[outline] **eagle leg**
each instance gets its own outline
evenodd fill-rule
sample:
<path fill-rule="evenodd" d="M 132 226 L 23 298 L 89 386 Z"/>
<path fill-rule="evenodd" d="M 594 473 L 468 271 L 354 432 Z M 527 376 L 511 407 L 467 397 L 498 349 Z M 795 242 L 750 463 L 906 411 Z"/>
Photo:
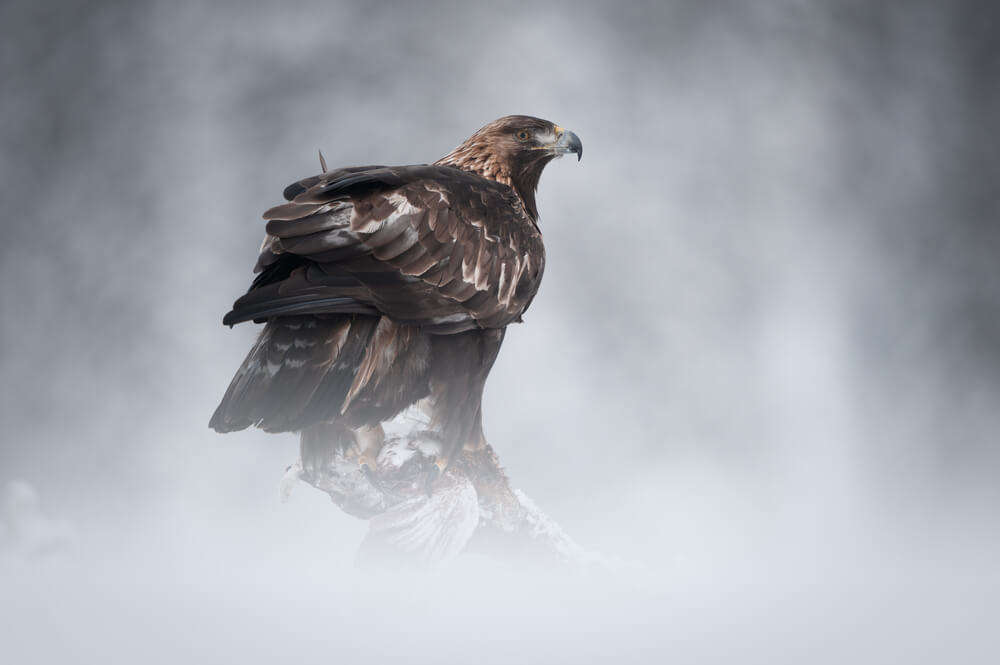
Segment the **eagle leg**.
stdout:
<path fill-rule="evenodd" d="M 426 487 L 429 495 L 433 492 L 434 487 L 454 461 L 460 460 L 469 455 L 474 456 L 485 454 L 488 448 L 488 443 L 482 428 L 481 404 L 476 412 L 472 432 L 465 442 L 455 450 L 450 447 L 443 445 L 435 457 L 428 475 Z"/>
<path fill-rule="evenodd" d="M 483 451 L 488 445 L 482 425 L 482 407 L 481 403 L 476 413 L 471 435 L 463 445 L 463 451 L 471 453 L 478 453 Z"/>
<path fill-rule="evenodd" d="M 442 477 L 454 459 L 460 459 L 465 453 L 480 454 L 487 448 L 488 444 L 482 429 L 481 410 L 481 405 L 477 411 L 471 435 L 456 451 L 452 451 L 445 447 L 436 455 L 428 483 L 428 491 L 430 492 L 435 482 Z"/>

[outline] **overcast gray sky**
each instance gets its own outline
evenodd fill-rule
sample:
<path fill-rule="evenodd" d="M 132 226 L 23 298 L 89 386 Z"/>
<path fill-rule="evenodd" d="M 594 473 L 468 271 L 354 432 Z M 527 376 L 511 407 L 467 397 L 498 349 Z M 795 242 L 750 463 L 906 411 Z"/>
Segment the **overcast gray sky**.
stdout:
<path fill-rule="evenodd" d="M 294 435 L 213 434 L 206 421 L 256 334 L 251 326 L 223 329 L 220 317 L 248 284 L 267 209 L 290 181 L 317 172 L 319 147 L 332 165 L 433 162 L 489 120 L 512 112 L 541 116 L 576 131 L 587 148 L 585 160 L 553 162 L 541 180 L 539 204 L 548 257 L 544 284 L 523 325 L 512 328 L 487 386 L 485 428 L 513 480 L 584 544 L 686 580 L 754 576 L 790 566 L 810 579 L 850 578 L 864 562 L 912 570 L 976 570 L 996 580 L 1000 408 L 1000 159 L 997 152 L 1000 13 L 988 3 L 801 1 L 616 3 L 22 2 L 0 6 L 0 184 L 5 242 L 0 250 L 0 387 L 0 483 L 22 478 L 36 488 L 46 509 L 74 524 L 91 556 L 113 551 L 119 566 L 209 579 L 238 553 L 248 553 L 247 574 L 268 563 L 315 572 L 334 560 L 345 576 L 364 527 L 306 488 L 288 505 L 277 504 L 276 483 L 298 451 Z"/>

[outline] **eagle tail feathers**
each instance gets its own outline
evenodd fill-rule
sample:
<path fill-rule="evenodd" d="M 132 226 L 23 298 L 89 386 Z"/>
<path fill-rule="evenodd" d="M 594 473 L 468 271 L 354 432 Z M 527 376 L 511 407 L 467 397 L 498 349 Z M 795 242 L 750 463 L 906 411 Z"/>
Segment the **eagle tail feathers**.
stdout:
<path fill-rule="evenodd" d="M 353 382 L 377 323 L 377 318 L 362 316 L 345 316 L 321 318 L 313 316 L 290 316 L 270 319 L 239 369 L 208 425 L 219 433 L 241 430 L 253 426 L 272 432 L 296 431 L 317 423 L 334 421 L 340 415 L 339 408 Z"/>

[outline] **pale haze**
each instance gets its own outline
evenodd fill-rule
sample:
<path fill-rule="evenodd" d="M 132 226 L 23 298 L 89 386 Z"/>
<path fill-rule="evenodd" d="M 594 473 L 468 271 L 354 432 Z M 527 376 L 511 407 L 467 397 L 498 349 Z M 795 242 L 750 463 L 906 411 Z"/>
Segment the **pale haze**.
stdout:
<path fill-rule="evenodd" d="M 0 661 L 14 663 L 979 663 L 996 659 L 1000 605 L 1000 332 L 1000 12 L 989 3 L 802 1 L 615 3 L 49 2 L 6 1 L 0 8 L 0 183 L 3 229 L 0 269 L 0 499 Z M 297 437 L 250 431 L 218 436 L 207 421 L 258 331 L 252 324 L 223 328 L 220 318 L 248 285 L 263 230 L 262 211 L 280 201 L 284 185 L 319 171 L 318 148 L 331 166 L 431 163 L 486 123 L 509 113 L 544 117 L 580 135 L 586 156 L 554 161 L 542 175 L 538 200 L 547 256 L 544 283 L 523 324 L 511 327 L 486 389 L 484 427 L 512 480 L 583 546 L 615 563 L 603 573 L 525 569 L 473 554 L 431 574 L 379 574 L 354 567 L 365 526 L 305 484 L 282 504 L 278 484 L 298 453 Z"/>

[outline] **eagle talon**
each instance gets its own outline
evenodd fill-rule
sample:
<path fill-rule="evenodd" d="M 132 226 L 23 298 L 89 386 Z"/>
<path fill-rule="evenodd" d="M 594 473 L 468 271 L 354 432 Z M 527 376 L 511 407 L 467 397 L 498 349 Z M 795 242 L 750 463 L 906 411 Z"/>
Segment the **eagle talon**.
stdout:
<path fill-rule="evenodd" d="M 432 496 L 434 488 L 438 482 L 443 476 L 448 464 L 448 460 L 438 456 L 434 461 L 433 465 L 428 468 L 425 480 L 425 489 L 428 496 Z"/>
<path fill-rule="evenodd" d="M 362 427 L 355 431 L 355 439 L 358 452 L 357 461 L 359 468 L 370 477 L 377 471 L 377 459 L 385 440 L 385 434 L 380 424 L 373 427 Z"/>
<path fill-rule="evenodd" d="M 377 462 L 374 457 L 366 453 L 362 453 L 357 460 L 359 468 L 365 471 L 374 473 L 377 469 Z"/>

